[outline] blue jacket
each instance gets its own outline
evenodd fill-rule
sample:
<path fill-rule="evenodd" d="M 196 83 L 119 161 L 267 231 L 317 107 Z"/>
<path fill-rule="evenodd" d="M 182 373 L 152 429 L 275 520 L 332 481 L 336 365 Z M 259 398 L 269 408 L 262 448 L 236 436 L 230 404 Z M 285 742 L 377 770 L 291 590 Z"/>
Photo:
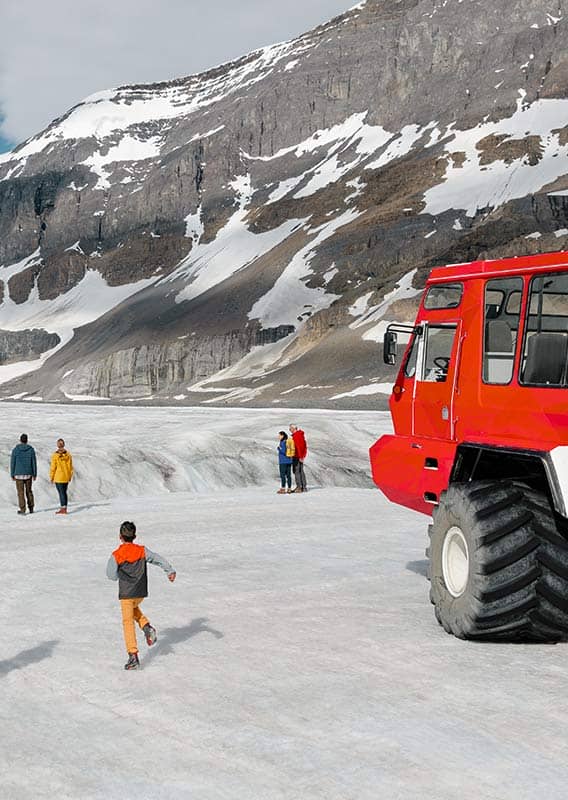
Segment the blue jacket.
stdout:
<path fill-rule="evenodd" d="M 286 440 L 282 440 L 278 445 L 279 464 L 292 464 L 294 460 L 286 455 Z"/>
<path fill-rule="evenodd" d="M 37 467 L 35 451 L 31 445 L 19 443 L 12 451 L 11 456 L 11 477 L 13 478 L 17 475 L 29 475 L 33 477 L 37 477 Z"/>

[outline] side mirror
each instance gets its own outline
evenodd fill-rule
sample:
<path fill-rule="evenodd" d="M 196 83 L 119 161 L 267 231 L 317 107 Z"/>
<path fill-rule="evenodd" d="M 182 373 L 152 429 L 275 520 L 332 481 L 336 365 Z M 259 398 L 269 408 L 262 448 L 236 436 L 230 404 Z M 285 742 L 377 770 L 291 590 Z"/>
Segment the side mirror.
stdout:
<path fill-rule="evenodd" d="M 384 337 L 383 352 L 383 359 L 385 364 L 390 365 L 395 365 L 397 354 L 397 333 L 391 330 L 387 330 Z"/>

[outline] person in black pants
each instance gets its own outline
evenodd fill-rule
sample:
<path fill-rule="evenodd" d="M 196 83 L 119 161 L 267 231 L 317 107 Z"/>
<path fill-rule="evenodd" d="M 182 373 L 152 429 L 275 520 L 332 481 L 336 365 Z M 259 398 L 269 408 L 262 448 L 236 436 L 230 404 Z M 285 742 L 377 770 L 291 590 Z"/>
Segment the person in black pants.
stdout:
<path fill-rule="evenodd" d="M 292 467 L 294 452 L 294 444 L 293 439 L 287 435 L 285 431 L 279 431 L 279 439 L 278 450 L 281 487 L 278 491 L 279 494 L 292 493 L 291 480 Z M 288 488 L 286 489 L 286 484 Z"/>

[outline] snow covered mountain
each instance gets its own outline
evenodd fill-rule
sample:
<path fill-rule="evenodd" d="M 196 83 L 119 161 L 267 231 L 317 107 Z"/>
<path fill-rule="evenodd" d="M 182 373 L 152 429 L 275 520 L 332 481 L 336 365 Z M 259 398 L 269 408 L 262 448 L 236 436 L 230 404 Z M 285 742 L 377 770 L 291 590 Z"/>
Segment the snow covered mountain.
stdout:
<path fill-rule="evenodd" d="M 384 405 L 389 383 L 378 346 L 386 321 L 412 319 L 421 285 L 431 265 L 564 248 L 568 231 L 568 37 L 565 0 L 368 0 L 296 40 L 265 48 L 203 74 L 160 84 L 124 87 L 95 94 L 10 153 L 0 156 L 0 396 L 73 400 L 97 398 L 262 405 Z"/>

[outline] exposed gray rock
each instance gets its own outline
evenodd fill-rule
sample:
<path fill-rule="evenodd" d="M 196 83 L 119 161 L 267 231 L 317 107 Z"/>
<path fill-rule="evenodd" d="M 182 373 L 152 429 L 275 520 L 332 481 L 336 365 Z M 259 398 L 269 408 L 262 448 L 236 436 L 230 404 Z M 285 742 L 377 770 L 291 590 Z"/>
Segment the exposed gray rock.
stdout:
<path fill-rule="evenodd" d="M 203 337 L 186 336 L 176 341 L 163 344 L 150 344 L 116 351 L 99 360 L 85 363 L 74 369 L 72 373 L 61 381 L 61 390 L 71 395 L 92 395 L 116 399 L 147 397 L 174 390 L 185 390 L 190 383 L 202 380 L 236 363 L 246 355 L 253 346 L 269 334 L 273 342 L 276 332 L 248 330 L 234 331 L 223 335 Z"/>
<path fill-rule="evenodd" d="M 0 330 L 0 364 L 5 364 L 36 359 L 43 353 L 55 347 L 60 341 L 59 335 L 39 329 L 19 331 L 8 331 Z"/>

